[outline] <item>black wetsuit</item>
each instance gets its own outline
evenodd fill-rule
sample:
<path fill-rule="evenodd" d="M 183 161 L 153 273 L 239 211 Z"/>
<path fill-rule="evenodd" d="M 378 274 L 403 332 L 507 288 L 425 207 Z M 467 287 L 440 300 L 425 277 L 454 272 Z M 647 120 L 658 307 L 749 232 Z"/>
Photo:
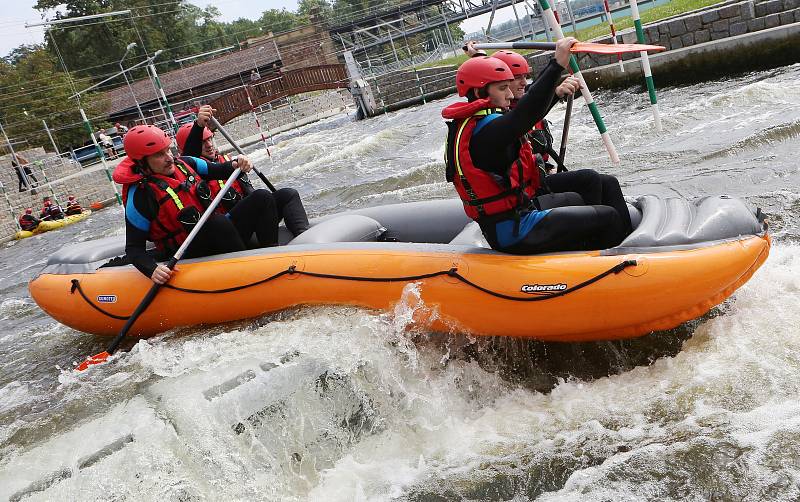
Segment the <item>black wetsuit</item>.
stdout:
<path fill-rule="evenodd" d="M 291 188 L 282 188 L 274 192 L 266 192 L 273 197 L 278 216 L 278 221 L 283 220 L 288 229 L 295 237 L 309 228 L 308 218 L 298 192 Z M 183 154 L 196 157 L 202 157 L 203 128 L 195 122 L 187 138 L 184 148 Z M 246 195 L 251 193 L 254 189 L 247 176 L 243 173 L 239 178 L 240 183 Z M 212 161 L 206 158 L 207 161 Z"/>
<path fill-rule="evenodd" d="M 277 246 L 278 222 L 274 200 L 267 190 L 255 190 L 238 203 L 227 215 L 215 213 L 210 216 L 183 256 L 189 258 L 245 250 L 254 232 L 260 247 Z M 150 222 L 156 218 L 159 207 L 152 191 L 145 189 L 136 189 L 131 199 L 129 191 L 126 203 L 126 246 L 125 251 L 129 262 L 145 275 L 151 277 L 157 265 L 156 259 L 145 252 Z M 219 163 L 207 163 L 203 160 L 190 157 L 180 157 L 205 179 L 227 179 L 234 170 L 231 162 Z M 170 256 L 157 256 L 158 259 L 166 259 Z"/>
<path fill-rule="evenodd" d="M 631 230 L 630 219 L 619 185 L 614 177 L 601 175 L 589 169 L 547 176 L 545 181 L 553 192 L 576 192 L 581 195 L 587 205 L 572 206 L 577 200 L 573 197 L 546 197 L 547 201 L 536 208 L 536 200 L 530 211 L 539 209 L 550 210 L 529 220 L 514 239 L 499 237 L 498 228 L 506 234 L 511 225 L 482 224 L 482 229 L 488 241 L 502 251 L 517 254 L 531 254 L 563 250 L 602 249 L 618 245 Z M 563 69 L 555 60 L 551 60 L 512 110 L 486 123 L 470 140 L 470 152 L 474 166 L 504 177 L 510 165 L 518 158 L 519 140 L 532 126 L 544 117 L 554 103 L 555 89 Z"/>
<path fill-rule="evenodd" d="M 12 165 L 14 168 L 18 178 L 19 184 L 19 192 L 23 192 L 28 190 L 29 186 L 34 186 L 38 185 L 38 181 L 28 164 L 20 165 L 16 160 L 12 159 Z M 30 181 L 26 182 L 25 176 L 34 182 L 32 184 Z M 24 175 L 22 174 L 24 169 Z"/>

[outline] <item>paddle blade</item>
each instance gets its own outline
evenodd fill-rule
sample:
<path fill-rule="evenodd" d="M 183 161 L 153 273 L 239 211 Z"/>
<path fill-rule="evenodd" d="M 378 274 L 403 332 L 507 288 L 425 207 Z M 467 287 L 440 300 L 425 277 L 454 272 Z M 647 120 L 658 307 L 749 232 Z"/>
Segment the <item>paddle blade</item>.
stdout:
<path fill-rule="evenodd" d="M 92 356 L 91 356 L 85 360 L 77 366 L 76 370 L 82 372 L 89 368 L 89 366 L 94 365 L 101 364 L 107 361 L 110 356 L 109 352 L 105 351 Z"/>
<path fill-rule="evenodd" d="M 585 42 L 578 42 L 571 47 L 570 52 L 575 53 L 585 53 L 604 54 L 611 55 L 635 52 L 649 51 L 662 51 L 667 49 L 663 46 L 639 44 L 606 44 Z"/>

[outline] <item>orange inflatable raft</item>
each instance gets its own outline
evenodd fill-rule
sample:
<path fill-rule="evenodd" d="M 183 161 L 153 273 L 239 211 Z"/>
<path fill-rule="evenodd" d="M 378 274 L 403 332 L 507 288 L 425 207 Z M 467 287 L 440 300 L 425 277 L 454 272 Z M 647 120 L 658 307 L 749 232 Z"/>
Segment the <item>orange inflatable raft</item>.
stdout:
<path fill-rule="evenodd" d="M 523 337 L 551 341 L 583 341 L 628 338 L 671 327 L 704 314 L 746 282 L 768 256 L 770 244 L 762 214 L 736 198 L 710 197 L 696 202 L 645 196 L 629 205 L 636 229 L 620 246 L 606 250 L 515 257 L 488 249 L 477 225 L 468 221 L 458 200 L 407 203 L 359 210 L 317 219 L 309 230 L 292 241 L 282 228 L 283 246 L 182 261 L 176 274 L 132 328 L 130 335 L 149 336 L 175 327 L 214 323 L 254 317 L 300 305 L 352 305 L 381 310 L 393 309 L 399 302 L 415 302 L 417 324 L 435 331 L 463 331 L 478 335 Z M 116 335 L 153 283 L 130 265 L 101 266 L 123 252 L 124 243 L 119 236 L 63 247 L 29 285 L 33 298 L 51 317 L 77 330 L 100 335 Z"/>

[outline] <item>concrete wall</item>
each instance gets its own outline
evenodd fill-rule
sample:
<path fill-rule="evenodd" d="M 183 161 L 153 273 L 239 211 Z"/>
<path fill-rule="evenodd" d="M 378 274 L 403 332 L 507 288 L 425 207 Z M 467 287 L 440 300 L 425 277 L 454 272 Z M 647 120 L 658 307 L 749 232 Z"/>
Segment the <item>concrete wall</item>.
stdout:
<path fill-rule="evenodd" d="M 35 189 L 22 192 L 18 191 L 18 180 L 14 170 L 11 166 L 11 155 L 0 156 L 0 177 L 5 193 L 0 200 L 0 242 L 8 240 L 18 231 L 15 221 L 27 207 L 33 208 L 34 214 L 38 216 L 44 196 L 49 196 L 65 207 L 68 195 L 74 195 L 85 209 L 94 201 L 107 201 L 114 198 L 114 190 L 105 172 L 100 164 L 82 169 L 79 164 L 61 158 L 40 148 L 18 152 L 31 162 L 30 167 L 39 184 Z"/>
<path fill-rule="evenodd" d="M 345 107 L 353 107 L 353 101 L 348 90 L 340 90 L 338 91 L 325 91 L 317 93 L 304 95 L 301 100 L 279 100 L 270 107 L 265 105 L 264 109 L 258 113 L 260 123 L 264 132 L 267 137 L 282 125 L 287 124 L 331 110 L 339 110 Z M 225 129 L 235 138 L 246 138 L 260 133 L 251 113 L 245 113 L 225 124 Z"/>
<path fill-rule="evenodd" d="M 644 29 L 646 43 L 665 46 L 668 52 L 650 56 L 656 84 L 690 82 L 711 79 L 720 75 L 780 66 L 800 61 L 797 36 L 800 26 L 800 0 L 747 0 L 725 2 L 646 25 Z M 455 92 L 455 64 L 417 71 L 407 70 L 368 80 L 377 104 L 375 114 L 421 103 L 426 99 L 434 99 Z M 619 72 L 616 56 L 582 54 L 578 60 L 589 87 L 627 86 L 643 82 L 637 53 L 624 55 L 626 73 Z M 551 53 L 540 52 L 526 56 L 535 73 L 542 69 L 552 57 Z M 636 35 L 632 28 L 621 32 L 623 43 L 636 43 Z M 594 40 L 603 43 L 611 43 L 610 35 Z"/>

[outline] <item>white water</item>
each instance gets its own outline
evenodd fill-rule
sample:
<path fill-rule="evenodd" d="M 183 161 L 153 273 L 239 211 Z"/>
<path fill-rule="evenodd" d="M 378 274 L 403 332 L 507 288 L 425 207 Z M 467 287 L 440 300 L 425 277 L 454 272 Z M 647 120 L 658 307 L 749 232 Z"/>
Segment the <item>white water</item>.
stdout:
<path fill-rule="evenodd" d="M 800 405 L 797 398 L 800 384 L 800 204 L 798 66 L 721 81 L 659 91 L 666 134 L 652 133 L 646 95 L 634 90 L 597 97 L 624 162 L 617 172 L 628 194 L 677 192 L 690 197 L 726 193 L 746 198 L 769 213 L 776 241 L 769 260 L 734 297 L 701 319 L 672 330 L 625 342 L 563 345 L 507 340 L 474 340 L 465 335 L 437 336 L 405 329 L 416 301 L 399 300 L 395 312 L 383 314 L 348 308 L 304 308 L 261 319 L 208 328 L 179 330 L 135 344 L 110 363 L 76 375 L 71 364 L 101 349 L 106 342 L 56 324 L 34 306 L 24 287 L 50 251 L 67 239 L 84 240 L 121 231 L 120 210 L 101 211 L 82 224 L 26 240 L 0 251 L 0 357 L 0 498 L 19 494 L 22 500 L 462 500 L 709 500 L 787 500 L 800 498 Z M 453 98 L 361 122 L 336 117 L 280 136 L 271 162 L 264 156 L 256 157 L 276 185 L 296 185 L 314 214 L 397 201 L 452 196 L 452 188 L 444 183 L 441 162 L 443 129 L 437 113 Z M 567 156 L 573 168 L 593 167 L 612 173 L 585 106 L 576 107 Z M 550 114 L 559 131 L 563 107 Z M 405 295 L 414 298 L 420 293 L 410 286 Z"/>

